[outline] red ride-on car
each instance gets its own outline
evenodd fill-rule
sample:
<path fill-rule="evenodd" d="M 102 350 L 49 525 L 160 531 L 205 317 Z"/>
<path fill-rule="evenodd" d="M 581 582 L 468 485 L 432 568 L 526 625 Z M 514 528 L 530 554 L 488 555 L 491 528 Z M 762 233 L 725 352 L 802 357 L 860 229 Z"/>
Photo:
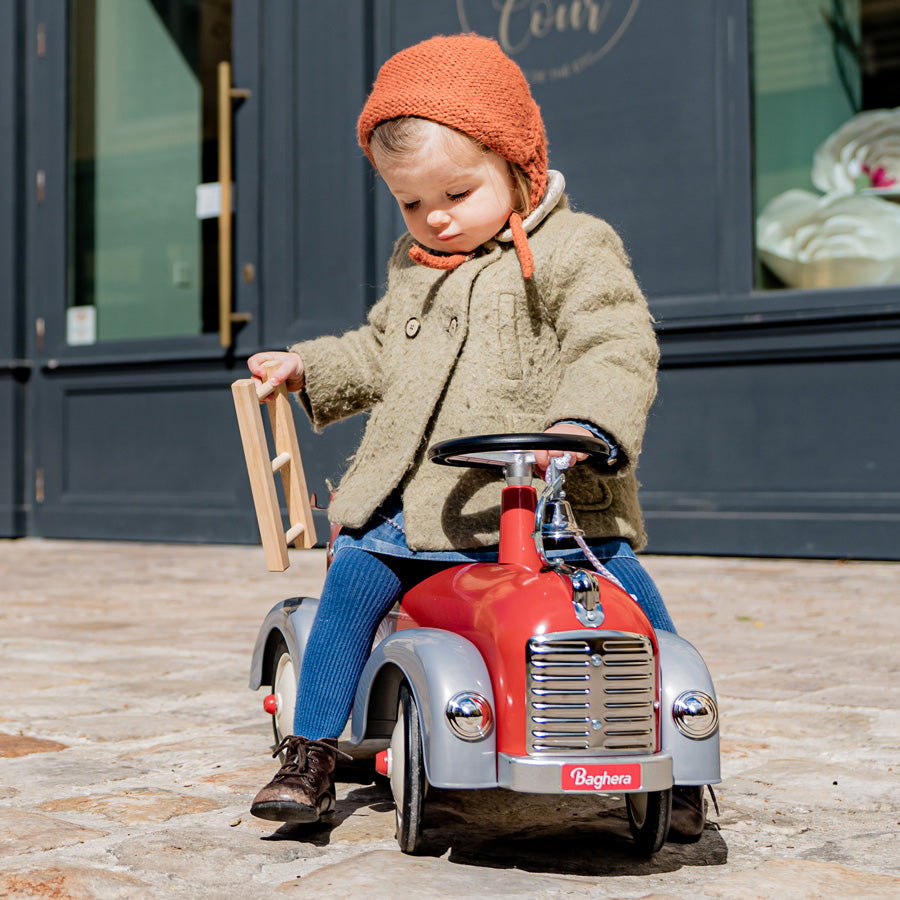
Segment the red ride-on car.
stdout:
<path fill-rule="evenodd" d="M 505 789 L 539 794 L 616 795 L 624 798 L 630 829 L 639 850 L 650 855 L 664 844 L 669 828 L 673 786 L 708 785 L 720 782 L 718 715 L 713 684 L 703 659 L 688 641 L 670 632 L 656 632 L 635 600 L 602 569 L 575 567 L 553 559 L 549 546 L 580 537 L 563 492 L 563 473 L 553 464 L 551 481 L 539 499 L 531 481 L 535 449 L 584 451 L 602 470 L 609 448 L 600 439 L 540 434 L 483 436 L 444 442 L 430 448 L 429 459 L 443 465 L 493 467 L 505 474 L 497 561 L 465 563 L 439 572 L 411 589 L 380 627 L 358 688 L 342 746 L 355 755 L 376 755 L 376 768 L 388 777 L 396 804 L 397 836 L 402 851 L 415 852 L 420 845 L 428 785 L 443 789 Z M 265 707 L 273 716 L 276 738 L 291 732 L 296 685 L 317 599 L 295 598 L 275 605 L 259 631 L 252 663 L 251 688 L 272 685 Z"/>

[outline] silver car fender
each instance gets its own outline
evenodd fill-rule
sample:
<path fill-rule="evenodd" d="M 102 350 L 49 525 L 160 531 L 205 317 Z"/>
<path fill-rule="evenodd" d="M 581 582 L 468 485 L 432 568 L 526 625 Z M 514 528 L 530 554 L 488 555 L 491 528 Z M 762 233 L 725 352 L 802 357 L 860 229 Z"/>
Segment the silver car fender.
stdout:
<path fill-rule="evenodd" d="M 678 785 L 707 785 L 721 782 L 719 735 L 718 727 L 710 737 L 699 740 L 688 737 L 678 728 L 673 715 L 674 702 L 682 692 L 690 690 L 702 691 L 717 702 L 712 680 L 702 656 L 688 641 L 670 632 L 657 631 L 656 636 L 659 644 L 661 745 L 662 751 L 672 756 L 674 783 Z"/>
<path fill-rule="evenodd" d="M 495 717 L 496 712 L 490 678 L 483 660 L 475 646 L 464 637 L 439 629 L 418 628 L 399 631 L 386 638 L 374 650 L 365 667 L 355 696 L 352 715 L 351 742 L 356 745 L 367 739 L 379 738 L 389 740 L 396 720 L 400 685 L 404 678 L 408 682 L 420 714 L 426 777 L 435 788 L 485 788 L 497 786 L 496 725 L 486 736 L 475 741 L 463 740 L 452 731 L 445 716 L 448 701 L 461 691 L 476 691 L 487 700 Z"/>
<path fill-rule="evenodd" d="M 268 613 L 259 630 L 254 648 L 251 662 L 249 688 L 256 691 L 268 676 L 275 644 L 279 635 L 284 639 L 298 673 L 308 637 L 319 603 L 318 598 L 291 598 L 279 602 Z"/>

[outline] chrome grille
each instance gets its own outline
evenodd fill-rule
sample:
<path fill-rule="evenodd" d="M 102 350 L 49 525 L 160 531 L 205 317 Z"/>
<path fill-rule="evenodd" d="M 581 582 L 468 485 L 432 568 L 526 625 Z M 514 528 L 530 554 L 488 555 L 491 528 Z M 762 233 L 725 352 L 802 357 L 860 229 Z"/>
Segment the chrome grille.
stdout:
<path fill-rule="evenodd" d="M 656 740 L 654 707 L 655 695 L 655 670 L 652 645 L 648 637 L 628 634 L 578 636 L 549 634 L 532 638 L 527 644 L 528 710 L 527 748 L 530 754 L 576 755 L 590 753 L 626 754 L 654 752 Z"/>

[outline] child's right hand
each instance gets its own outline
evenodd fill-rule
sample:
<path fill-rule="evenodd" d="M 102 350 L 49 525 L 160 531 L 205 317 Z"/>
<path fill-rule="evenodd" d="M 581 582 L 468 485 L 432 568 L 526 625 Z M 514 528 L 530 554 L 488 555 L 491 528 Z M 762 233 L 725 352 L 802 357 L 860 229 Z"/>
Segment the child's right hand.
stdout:
<path fill-rule="evenodd" d="M 542 478 L 552 458 L 564 456 L 568 451 L 573 464 L 587 459 L 587 454 L 573 451 L 551 450 L 539 450 L 534 452 L 536 469 Z M 545 430 L 544 434 L 572 435 L 579 437 L 593 437 L 592 433 L 583 427 L 570 423 L 564 423 L 554 424 Z"/>
<path fill-rule="evenodd" d="M 284 383 L 288 391 L 292 392 L 301 390 L 305 384 L 304 365 L 303 360 L 298 354 L 288 351 L 264 351 L 251 356 L 248 360 L 248 367 L 252 375 L 256 380 L 277 386 Z"/>

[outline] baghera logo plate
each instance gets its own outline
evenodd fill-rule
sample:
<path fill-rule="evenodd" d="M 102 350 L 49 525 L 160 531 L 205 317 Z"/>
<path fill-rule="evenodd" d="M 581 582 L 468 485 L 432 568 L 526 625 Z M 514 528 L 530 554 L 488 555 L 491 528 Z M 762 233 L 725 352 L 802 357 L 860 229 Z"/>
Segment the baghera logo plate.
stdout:
<path fill-rule="evenodd" d="M 568 791 L 604 791 L 609 792 L 638 790 L 641 786 L 641 764 L 607 765 L 597 764 L 591 765 L 569 764 L 562 767 L 561 784 L 562 789 Z"/>

